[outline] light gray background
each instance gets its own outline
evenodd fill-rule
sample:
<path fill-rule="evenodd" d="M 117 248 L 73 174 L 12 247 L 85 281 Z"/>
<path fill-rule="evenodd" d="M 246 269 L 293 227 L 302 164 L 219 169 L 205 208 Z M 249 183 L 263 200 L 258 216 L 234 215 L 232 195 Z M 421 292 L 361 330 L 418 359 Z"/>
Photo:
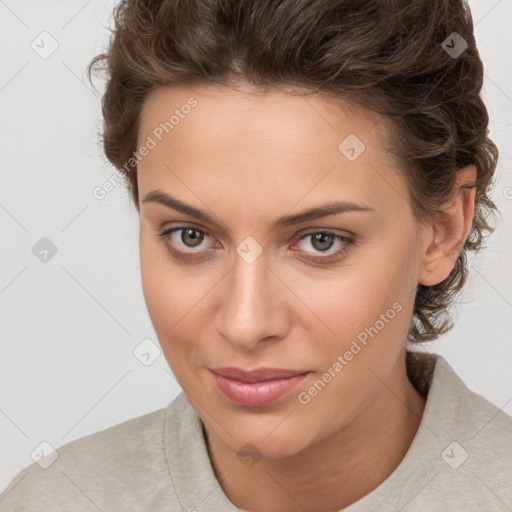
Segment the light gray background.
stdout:
<path fill-rule="evenodd" d="M 4 489 L 17 472 L 32 462 L 31 453 L 45 440 L 56 448 L 73 440 L 167 405 L 180 391 L 162 354 L 146 367 L 132 352 L 146 338 L 158 343 L 143 301 L 139 272 L 137 215 L 121 185 L 100 201 L 91 194 L 115 173 L 101 153 L 96 132 L 101 128 L 99 97 L 87 86 L 85 66 L 107 41 L 111 10 L 115 2 L 94 0 L 53 1 L 29 0 L 0 0 L 0 106 L 1 171 L 0 210 L 2 252 L 0 284 L 1 317 L 0 374 L 0 490 Z M 491 135 L 501 153 L 493 197 L 503 216 L 483 253 L 472 261 L 471 277 L 458 310 L 456 327 L 439 341 L 424 345 L 424 349 L 444 355 L 469 387 L 512 415 L 512 278 L 510 254 L 512 247 L 512 181 L 511 168 L 512 74 L 510 64 L 512 41 L 512 0 L 471 0 L 476 36 L 485 69 L 484 97 L 491 119 Z M 46 30 L 59 46 L 49 58 L 42 59 L 31 47 L 32 41 L 42 47 L 40 34 Z M 59 251 L 44 264 L 31 251 L 42 237 L 48 237 Z M 97 80 L 99 94 L 104 83 Z M 47 37 L 43 48 L 51 48 Z"/>

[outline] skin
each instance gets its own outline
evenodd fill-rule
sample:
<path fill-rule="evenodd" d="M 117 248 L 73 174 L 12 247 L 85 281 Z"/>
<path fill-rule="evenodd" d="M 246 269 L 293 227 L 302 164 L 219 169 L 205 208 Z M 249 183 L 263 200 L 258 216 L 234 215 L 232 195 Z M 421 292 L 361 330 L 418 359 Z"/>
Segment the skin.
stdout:
<path fill-rule="evenodd" d="M 192 96 L 199 103 L 139 162 L 140 258 L 143 290 L 148 311 L 166 359 L 190 403 L 201 417 L 212 467 L 227 497 L 238 507 L 255 511 L 339 510 L 371 492 L 391 474 L 405 456 L 420 423 L 426 401 L 406 378 L 405 349 L 417 284 L 434 285 L 447 277 L 469 231 L 474 213 L 474 189 L 456 189 L 451 202 L 433 220 L 421 225 L 412 213 L 405 179 L 396 161 L 383 149 L 386 121 L 363 108 L 316 94 L 293 96 L 284 90 L 261 93 L 242 85 L 238 89 L 216 86 L 161 88 L 151 93 L 144 106 L 139 133 L 140 144 Z M 274 405 L 252 408 L 231 404 L 216 388 L 209 368 L 227 366 L 246 368 L 276 367 L 313 372 L 298 388 Z M 371 326 L 397 302 L 402 308 L 307 405 L 299 403 L 298 394 L 309 389 L 365 329 Z M 276 219 L 336 200 L 349 201 L 370 206 L 373 212 L 350 211 L 282 228 L 273 227 Z M 212 224 L 143 198 L 155 188 L 216 218 Z M 319 260 L 345 246 L 336 238 L 325 250 L 308 234 L 326 232 L 352 237 L 356 244 L 327 264 Z M 356 134 L 367 147 L 355 161 L 349 161 L 337 147 L 350 134 Z M 254 262 L 248 264 L 235 250 L 250 235 L 263 249 Z M 191 224 L 205 234 L 198 246 L 180 230 L 161 240 L 158 235 L 163 229 Z M 255 446 L 261 458 L 248 465 L 236 455 L 247 442 Z M 459 170 L 459 185 L 475 179 L 475 166 Z M 169 246 L 199 258 L 182 261 L 170 255 Z"/>

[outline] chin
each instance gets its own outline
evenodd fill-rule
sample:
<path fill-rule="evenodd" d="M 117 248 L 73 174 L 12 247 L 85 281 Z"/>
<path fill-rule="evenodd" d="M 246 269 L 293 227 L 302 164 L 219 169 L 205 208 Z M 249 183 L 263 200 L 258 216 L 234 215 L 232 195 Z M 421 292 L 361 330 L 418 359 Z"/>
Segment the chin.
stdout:
<path fill-rule="evenodd" d="M 232 437 L 223 435 L 222 439 L 233 453 L 237 454 L 241 460 L 248 457 L 252 457 L 256 460 L 261 459 L 268 459 L 270 460 L 283 459 L 294 455 L 308 447 L 308 440 L 298 436 L 301 432 L 296 431 L 301 427 L 293 427 L 283 428 L 282 425 L 276 428 L 274 422 L 271 426 L 270 423 L 264 429 L 261 425 L 255 428 L 242 428 L 243 436 Z"/>

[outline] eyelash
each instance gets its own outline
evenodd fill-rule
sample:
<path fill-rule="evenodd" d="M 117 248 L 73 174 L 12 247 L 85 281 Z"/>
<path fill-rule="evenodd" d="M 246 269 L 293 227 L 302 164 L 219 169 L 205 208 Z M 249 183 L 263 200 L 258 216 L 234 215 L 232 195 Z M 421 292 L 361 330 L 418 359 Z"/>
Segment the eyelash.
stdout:
<path fill-rule="evenodd" d="M 337 240 L 344 243 L 341 249 L 329 254 L 328 256 L 314 257 L 306 257 L 308 260 L 319 263 L 328 263 L 339 258 L 350 251 L 355 245 L 355 241 L 351 238 L 328 231 L 324 230 L 316 230 L 305 234 L 298 240 L 300 241 L 315 234 L 321 234 L 333 236 Z M 198 232 L 204 235 L 210 236 L 207 232 L 192 225 L 183 225 L 167 229 L 157 234 L 157 237 L 167 243 L 166 244 L 169 252 L 175 258 L 183 260 L 192 260 L 202 257 L 193 253 L 189 253 L 175 249 L 168 242 L 171 234 L 175 232 L 190 229 Z"/>

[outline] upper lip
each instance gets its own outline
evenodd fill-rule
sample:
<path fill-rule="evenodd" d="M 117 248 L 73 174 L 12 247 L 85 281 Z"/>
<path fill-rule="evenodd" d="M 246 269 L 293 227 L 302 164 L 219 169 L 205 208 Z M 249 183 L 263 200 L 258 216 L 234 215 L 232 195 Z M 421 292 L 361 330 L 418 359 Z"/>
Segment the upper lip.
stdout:
<path fill-rule="evenodd" d="M 222 368 L 210 368 L 211 371 L 221 376 L 245 382 L 258 382 L 282 378 L 288 378 L 299 375 L 304 374 L 309 372 L 302 370 L 283 369 L 275 368 L 261 368 L 253 370 L 245 370 L 234 367 L 226 367 Z"/>

